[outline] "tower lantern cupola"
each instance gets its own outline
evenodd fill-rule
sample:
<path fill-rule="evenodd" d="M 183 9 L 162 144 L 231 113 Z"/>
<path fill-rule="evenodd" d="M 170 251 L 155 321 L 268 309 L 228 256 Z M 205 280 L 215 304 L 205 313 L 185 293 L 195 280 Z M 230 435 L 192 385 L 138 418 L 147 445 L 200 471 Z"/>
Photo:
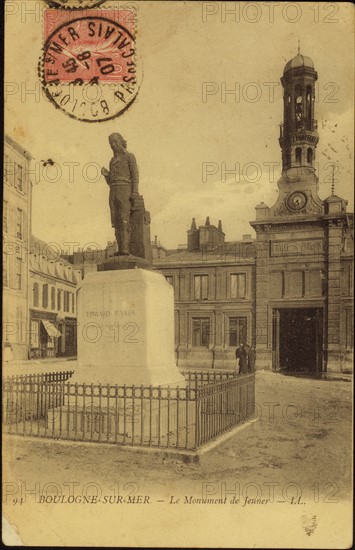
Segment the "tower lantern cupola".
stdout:
<path fill-rule="evenodd" d="M 293 168 L 306 167 L 314 169 L 315 151 L 318 141 L 317 122 L 314 118 L 315 84 L 318 77 L 317 73 L 314 68 L 313 61 L 308 57 L 299 53 L 286 64 L 281 81 L 284 91 L 283 99 L 284 103 L 284 116 L 283 123 L 280 127 L 280 136 L 279 141 L 282 151 L 282 163 L 283 171 Z"/>

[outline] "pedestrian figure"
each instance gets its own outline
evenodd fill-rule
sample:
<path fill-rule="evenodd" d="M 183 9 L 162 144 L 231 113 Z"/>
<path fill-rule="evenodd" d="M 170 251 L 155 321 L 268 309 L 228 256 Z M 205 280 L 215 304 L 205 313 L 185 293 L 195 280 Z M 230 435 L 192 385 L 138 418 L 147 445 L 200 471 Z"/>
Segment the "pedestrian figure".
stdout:
<path fill-rule="evenodd" d="M 239 364 L 239 374 L 244 374 L 248 372 L 248 368 L 247 353 L 243 343 L 240 343 L 239 346 L 240 347 L 236 349 L 236 359 L 239 359 L 238 366 Z"/>
<path fill-rule="evenodd" d="M 248 354 L 248 372 L 252 373 L 255 372 L 255 364 L 256 356 L 255 349 L 251 347 Z"/>

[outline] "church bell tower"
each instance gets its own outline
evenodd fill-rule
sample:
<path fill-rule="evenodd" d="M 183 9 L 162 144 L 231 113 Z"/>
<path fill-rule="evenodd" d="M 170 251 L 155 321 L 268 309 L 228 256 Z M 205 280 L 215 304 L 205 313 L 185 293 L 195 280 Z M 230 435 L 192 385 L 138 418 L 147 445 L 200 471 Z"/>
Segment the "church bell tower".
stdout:
<path fill-rule="evenodd" d="M 283 98 L 284 108 L 283 124 L 281 124 L 279 141 L 282 151 L 282 172 L 305 167 L 314 169 L 315 154 L 318 141 L 317 122 L 314 118 L 315 86 L 318 76 L 312 61 L 309 57 L 301 55 L 298 51 L 298 55 L 286 64 L 281 82 L 284 90 Z"/>
<path fill-rule="evenodd" d="M 313 214 L 320 215 L 324 213 L 323 203 L 318 195 L 318 179 L 315 166 L 316 150 L 319 139 L 315 117 L 315 84 L 318 78 L 312 59 L 302 54 L 298 50 L 298 54 L 285 65 L 281 81 L 283 88 L 283 121 L 280 125 L 280 133 L 279 142 L 281 149 L 282 164 L 281 177 L 278 182 L 279 194 L 277 202 L 267 211 L 262 209 L 258 212 L 260 216 L 283 217 L 293 217 L 298 218 Z"/>
<path fill-rule="evenodd" d="M 346 209 L 347 201 L 337 196 L 333 185 L 331 195 L 323 201 L 318 195 L 318 180 L 315 160 L 318 141 L 317 122 L 315 118 L 315 86 L 317 75 L 312 60 L 299 52 L 285 65 L 281 81 L 283 88 L 283 122 L 280 126 L 279 140 L 282 162 L 281 176 L 278 181 L 278 198 L 271 207 L 262 202 L 256 206 L 256 219 L 250 223 L 256 232 L 257 250 L 255 265 L 255 340 L 257 368 L 271 368 L 276 371 L 299 372 L 304 371 L 318 375 L 342 369 L 347 361 L 343 334 L 346 329 L 345 312 L 343 308 L 347 294 L 342 294 L 344 286 L 344 274 L 350 268 L 345 265 L 345 240 L 349 225 Z"/>

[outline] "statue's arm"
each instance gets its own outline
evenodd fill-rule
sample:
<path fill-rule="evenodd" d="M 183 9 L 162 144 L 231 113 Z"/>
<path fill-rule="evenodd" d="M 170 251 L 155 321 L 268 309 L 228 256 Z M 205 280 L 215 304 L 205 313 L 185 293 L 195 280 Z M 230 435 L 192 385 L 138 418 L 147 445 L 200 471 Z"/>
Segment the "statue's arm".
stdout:
<path fill-rule="evenodd" d="M 105 178 L 107 184 L 109 184 L 109 174 L 110 174 L 109 170 L 108 170 L 104 167 L 101 168 L 101 173 Z"/>
<path fill-rule="evenodd" d="M 128 161 L 130 174 L 132 191 L 132 195 L 134 194 L 138 194 L 139 174 L 137 163 L 134 155 L 130 153 Z"/>

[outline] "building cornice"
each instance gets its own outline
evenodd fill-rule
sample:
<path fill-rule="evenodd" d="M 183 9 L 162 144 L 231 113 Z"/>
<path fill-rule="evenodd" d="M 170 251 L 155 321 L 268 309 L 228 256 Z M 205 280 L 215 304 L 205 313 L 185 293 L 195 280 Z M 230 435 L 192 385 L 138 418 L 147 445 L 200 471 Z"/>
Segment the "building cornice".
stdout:
<path fill-rule="evenodd" d="M 5 134 L 5 142 L 9 145 L 19 153 L 27 159 L 25 160 L 31 161 L 33 158 L 31 154 L 25 149 L 21 146 L 13 139 L 9 136 Z"/>
<path fill-rule="evenodd" d="M 78 283 L 76 283 L 63 279 L 44 273 L 41 272 L 33 269 L 29 269 L 29 272 L 35 275 L 39 275 L 39 276 L 65 284 L 67 284 L 73 286 L 74 288 L 76 287 Z"/>
<path fill-rule="evenodd" d="M 217 264 L 217 260 L 194 260 L 188 261 L 186 260 L 182 262 L 166 263 L 166 264 L 154 262 L 153 267 L 154 271 L 158 271 L 161 269 L 187 269 L 191 268 L 232 267 L 250 267 L 255 265 L 255 258 L 251 258 L 253 259 L 247 260 L 243 259 L 243 261 L 237 260 L 220 260 Z"/>

